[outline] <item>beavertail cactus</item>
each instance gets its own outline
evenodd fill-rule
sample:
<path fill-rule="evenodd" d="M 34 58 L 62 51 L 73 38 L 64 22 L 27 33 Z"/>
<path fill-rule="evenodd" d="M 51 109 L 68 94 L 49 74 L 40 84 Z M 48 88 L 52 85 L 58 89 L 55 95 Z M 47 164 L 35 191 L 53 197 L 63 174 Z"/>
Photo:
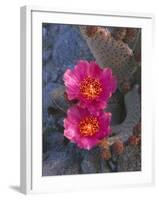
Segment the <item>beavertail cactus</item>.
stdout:
<path fill-rule="evenodd" d="M 138 87 L 136 84 L 133 89 L 125 95 L 125 102 L 126 112 L 126 117 L 124 121 L 120 124 L 112 127 L 112 131 L 115 135 L 114 137 L 110 137 L 109 140 L 110 143 L 112 144 L 119 140 L 119 139 L 124 142 L 128 140 L 128 139 L 133 133 L 133 129 L 136 124 L 140 121 L 141 115 L 141 103 L 140 96 L 138 91 Z"/>
<path fill-rule="evenodd" d="M 127 34 L 127 29 L 125 28 L 111 28 L 112 33 L 113 37 L 117 40 L 124 40 Z"/>
<path fill-rule="evenodd" d="M 124 76 L 125 77 L 130 77 L 134 70 L 132 66 L 128 65 L 128 63 L 133 54 L 133 52 L 130 48 L 127 43 L 125 43 L 121 40 L 117 40 L 111 33 L 108 28 L 96 27 L 85 26 L 81 26 L 80 29 L 82 34 L 95 58 L 96 58 L 97 63 L 103 68 L 108 66 L 111 67 L 114 73 L 117 77 L 119 82 L 120 83 Z M 124 38 L 126 33 L 122 32 L 123 36 L 118 37 Z"/>
<path fill-rule="evenodd" d="M 124 146 L 123 142 L 119 140 L 120 141 L 116 141 L 112 146 L 113 152 L 117 154 L 118 155 L 122 154 L 124 150 Z"/>
<path fill-rule="evenodd" d="M 124 40 L 124 42 L 128 43 L 129 45 L 134 42 L 137 38 L 139 34 L 139 29 L 135 28 L 127 28 L 126 30 L 126 34 Z"/>
<path fill-rule="evenodd" d="M 109 160 L 111 157 L 111 153 L 109 149 L 105 149 L 103 150 L 102 150 L 101 154 L 101 158 L 104 160 Z"/>
<path fill-rule="evenodd" d="M 109 29 L 113 37 L 117 40 L 121 40 L 126 43 L 127 43 L 130 48 L 134 49 L 135 47 L 134 48 L 134 43 L 136 43 L 138 39 L 140 33 L 140 29 L 136 28 L 124 28 L 116 27 L 113 27 L 109 28 Z"/>

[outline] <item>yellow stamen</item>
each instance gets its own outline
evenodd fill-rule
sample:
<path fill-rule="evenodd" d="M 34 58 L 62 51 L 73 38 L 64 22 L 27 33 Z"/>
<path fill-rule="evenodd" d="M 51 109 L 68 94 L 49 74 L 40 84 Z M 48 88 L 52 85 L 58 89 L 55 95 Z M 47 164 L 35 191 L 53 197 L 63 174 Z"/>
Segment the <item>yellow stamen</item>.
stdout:
<path fill-rule="evenodd" d="M 91 116 L 83 118 L 80 122 L 80 132 L 81 136 L 85 136 L 86 137 L 95 135 L 99 130 L 99 123 L 97 117 Z"/>
<path fill-rule="evenodd" d="M 94 99 L 100 95 L 102 91 L 102 86 L 99 80 L 91 77 L 88 77 L 86 78 L 81 82 L 80 87 L 80 91 L 83 97 L 84 97 L 89 100 L 93 100 Z"/>

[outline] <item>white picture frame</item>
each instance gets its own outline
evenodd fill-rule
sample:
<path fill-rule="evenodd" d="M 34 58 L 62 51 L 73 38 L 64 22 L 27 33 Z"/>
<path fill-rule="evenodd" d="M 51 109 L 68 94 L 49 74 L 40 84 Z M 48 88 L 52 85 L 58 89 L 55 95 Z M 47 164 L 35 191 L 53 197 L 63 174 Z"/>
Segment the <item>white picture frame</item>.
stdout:
<path fill-rule="evenodd" d="M 26 194 L 31 193 L 59 192 L 64 191 L 75 191 L 99 188 L 105 189 L 109 187 L 152 185 L 154 182 L 154 133 L 152 104 L 150 104 L 152 91 L 152 78 L 151 74 L 152 58 L 153 23 L 153 16 L 150 14 L 126 13 L 109 12 L 103 11 L 71 10 L 44 8 L 32 6 L 26 6 L 21 8 L 21 192 Z M 41 122 L 42 104 L 42 95 L 41 86 L 42 82 L 41 71 L 42 66 L 41 57 L 42 46 L 41 33 L 41 22 L 72 24 L 99 25 L 137 27 L 142 28 L 142 138 L 142 170 L 138 172 L 110 173 L 104 174 L 78 175 L 57 176 L 47 177 L 42 177 L 42 126 Z"/>

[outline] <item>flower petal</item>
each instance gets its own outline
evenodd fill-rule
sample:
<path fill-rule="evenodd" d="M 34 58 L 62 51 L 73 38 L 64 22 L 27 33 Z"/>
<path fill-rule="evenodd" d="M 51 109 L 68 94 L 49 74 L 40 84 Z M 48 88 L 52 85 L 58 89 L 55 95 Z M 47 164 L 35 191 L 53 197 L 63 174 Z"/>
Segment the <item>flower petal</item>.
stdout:
<path fill-rule="evenodd" d="M 74 106 L 68 109 L 67 114 L 67 118 L 65 118 L 64 123 L 64 133 L 65 137 L 66 137 L 73 142 L 77 143 L 77 145 L 81 148 L 87 149 L 91 149 L 92 148 L 98 144 L 100 140 L 109 135 L 111 130 L 110 127 L 111 114 L 109 113 L 105 113 L 104 111 L 100 110 L 99 110 L 95 112 L 91 112 L 88 109 L 80 107 L 77 105 Z M 97 133 L 89 135 L 86 136 L 80 133 L 80 125 L 79 127 L 81 120 L 85 117 L 89 117 L 91 116 L 95 117 L 98 121 L 99 125 L 99 129 Z"/>
<path fill-rule="evenodd" d="M 109 67 L 102 69 L 97 63 L 93 61 L 91 62 L 90 63 L 84 60 L 80 60 L 75 66 L 73 70 L 67 69 L 64 75 L 64 82 L 66 87 L 66 91 L 69 100 L 77 99 L 82 107 L 86 107 L 92 111 L 96 106 L 96 109 L 104 109 L 106 106 L 109 99 L 115 91 L 117 87 L 117 81 L 115 77 L 113 76 L 112 71 Z M 97 89 L 96 85 L 91 86 L 90 80 L 95 79 L 97 79 L 102 89 L 100 93 L 98 92 L 99 90 L 95 93 L 93 93 L 97 95 L 90 96 L 93 94 L 88 92 L 90 91 L 89 90 L 84 93 L 85 94 L 89 94 L 89 95 L 83 95 L 80 88 L 83 80 L 87 80 L 88 76 L 89 77 L 89 81 L 85 83 L 90 84 L 91 87 L 95 87 L 92 89 L 97 90 Z M 87 86 L 84 85 L 85 89 Z M 91 98 L 87 98 L 87 97 L 91 97 Z M 89 84 L 88 86 L 89 89 Z"/>

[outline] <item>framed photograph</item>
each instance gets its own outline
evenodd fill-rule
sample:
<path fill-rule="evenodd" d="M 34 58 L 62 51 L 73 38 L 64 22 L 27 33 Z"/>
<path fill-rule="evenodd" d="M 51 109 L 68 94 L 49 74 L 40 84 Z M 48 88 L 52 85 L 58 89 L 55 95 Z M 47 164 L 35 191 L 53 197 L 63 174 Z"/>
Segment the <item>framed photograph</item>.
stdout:
<path fill-rule="evenodd" d="M 121 13 L 101 11 L 60 10 L 27 6 L 21 8 L 21 192 L 26 193 L 33 193 L 70 191 L 125 186 L 152 185 L 154 178 L 153 151 L 153 121 L 152 78 L 151 74 L 152 64 L 153 16 L 148 14 Z"/>

